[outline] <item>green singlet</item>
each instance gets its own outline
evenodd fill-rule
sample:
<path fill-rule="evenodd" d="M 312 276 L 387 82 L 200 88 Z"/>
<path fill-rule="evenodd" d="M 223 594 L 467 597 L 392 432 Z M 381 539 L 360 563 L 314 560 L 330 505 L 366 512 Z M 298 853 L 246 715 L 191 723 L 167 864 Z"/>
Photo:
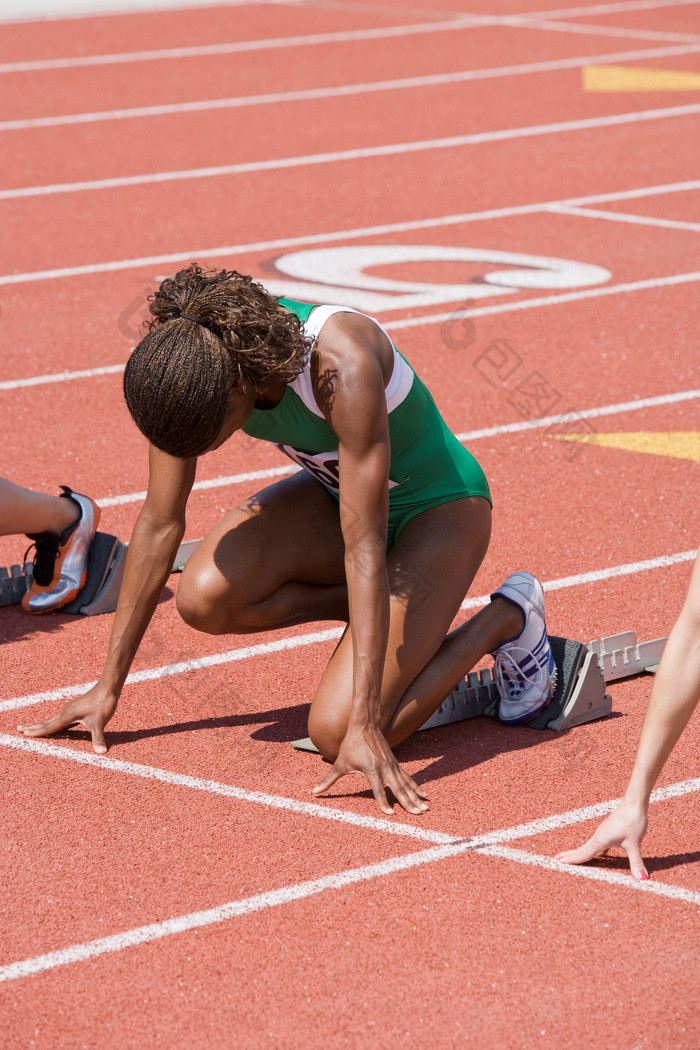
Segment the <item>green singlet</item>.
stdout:
<path fill-rule="evenodd" d="M 451 432 L 443 420 L 428 390 L 394 346 L 394 370 L 385 391 L 387 406 L 391 452 L 389 479 L 389 511 L 388 548 L 392 546 L 409 520 L 430 507 L 467 496 L 481 496 L 491 502 L 488 484 L 480 465 Z M 338 439 L 314 399 L 308 359 L 304 371 L 286 388 L 280 403 L 272 409 L 255 409 L 242 429 L 247 435 L 269 441 L 316 478 L 337 498 L 339 494 Z M 347 307 L 311 305 L 280 298 L 279 303 L 299 317 L 309 338 L 316 339 L 326 319 L 336 312 L 359 312 Z"/>

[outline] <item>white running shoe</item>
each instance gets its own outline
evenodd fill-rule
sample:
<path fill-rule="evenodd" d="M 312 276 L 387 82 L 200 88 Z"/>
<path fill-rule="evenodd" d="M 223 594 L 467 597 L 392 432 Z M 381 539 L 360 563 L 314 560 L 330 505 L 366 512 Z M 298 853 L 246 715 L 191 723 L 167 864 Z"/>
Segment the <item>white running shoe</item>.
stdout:
<path fill-rule="evenodd" d="M 510 575 L 504 583 L 490 598 L 503 597 L 520 608 L 525 618 L 525 626 L 519 635 L 503 643 L 494 653 L 494 678 L 500 695 L 499 719 L 507 724 L 516 725 L 529 721 L 551 700 L 556 683 L 557 671 L 547 636 L 544 608 L 544 594 L 542 586 L 536 578 L 527 572 L 517 572 Z"/>

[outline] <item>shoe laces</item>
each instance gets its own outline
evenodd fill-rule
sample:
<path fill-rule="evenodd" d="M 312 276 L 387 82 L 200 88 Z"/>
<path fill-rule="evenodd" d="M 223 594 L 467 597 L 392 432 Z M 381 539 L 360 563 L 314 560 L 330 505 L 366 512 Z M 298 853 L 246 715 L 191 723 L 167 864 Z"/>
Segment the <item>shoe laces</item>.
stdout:
<path fill-rule="evenodd" d="M 47 532 L 28 537 L 34 540 L 25 553 L 24 558 L 25 563 L 30 550 L 35 547 L 35 552 L 33 560 L 33 581 L 40 586 L 48 586 L 53 580 L 55 564 L 59 554 L 60 537 L 58 533 Z"/>
<path fill-rule="evenodd" d="M 512 646 L 507 649 L 499 649 L 494 656 L 494 679 L 497 685 L 500 696 L 512 700 L 516 700 L 520 698 L 528 685 L 540 685 L 545 674 L 545 670 L 539 663 L 532 652 L 528 649 L 516 646 Z M 530 657 L 537 670 L 537 676 L 534 680 L 524 672 L 513 656 L 516 652 Z"/>

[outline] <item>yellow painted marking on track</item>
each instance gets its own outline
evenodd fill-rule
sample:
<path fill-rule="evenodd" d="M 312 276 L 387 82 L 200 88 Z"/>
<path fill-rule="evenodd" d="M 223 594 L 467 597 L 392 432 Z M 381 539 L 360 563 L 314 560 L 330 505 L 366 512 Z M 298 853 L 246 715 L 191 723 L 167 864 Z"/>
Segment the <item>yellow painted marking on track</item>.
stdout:
<path fill-rule="evenodd" d="M 647 69 L 643 68 L 611 65 L 612 66 L 583 66 L 583 86 L 585 91 L 592 92 L 657 91 L 677 91 L 700 90 L 700 73 L 675 70 Z"/>
<path fill-rule="evenodd" d="M 602 434 L 574 434 L 552 435 L 560 440 L 585 442 L 587 444 L 623 450 L 659 455 L 700 462 L 700 431 L 689 431 L 685 432 L 621 432 Z"/>

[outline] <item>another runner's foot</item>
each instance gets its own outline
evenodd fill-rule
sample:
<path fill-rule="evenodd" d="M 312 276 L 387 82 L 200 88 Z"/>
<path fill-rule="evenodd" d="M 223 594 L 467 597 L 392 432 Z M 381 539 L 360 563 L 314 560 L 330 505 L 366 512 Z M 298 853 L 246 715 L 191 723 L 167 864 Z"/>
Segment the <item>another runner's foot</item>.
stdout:
<path fill-rule="evenodd" d="M 101 510 L 89 497 L 75 493 L 65 485 L 61 496 L 71 500 L 78 506 L 79 517 L 61 533 L 47 532 L 29 535 L 36 548 L 34 559 L 33 581 L 31 587 L 23 596 L 22 607 L 27 613 L 38 614 L 59 609 L 71 601 L 84 585 L 87 577 L 87 561 L 89 548 L 98 526 Z"/>

